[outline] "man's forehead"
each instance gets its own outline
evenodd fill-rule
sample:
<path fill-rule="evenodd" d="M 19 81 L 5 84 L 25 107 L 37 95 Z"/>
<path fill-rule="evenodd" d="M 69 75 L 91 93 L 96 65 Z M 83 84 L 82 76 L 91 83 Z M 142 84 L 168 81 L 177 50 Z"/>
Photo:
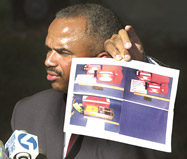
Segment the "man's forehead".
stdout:
<path fill-rule="evenodd" d="M 70 17 L 72 18 L 55 18 L 51 24 L 50 25 L 48 30 L 49 34 L 51 32 L 57 32 L 58 34 L 61 33 L 65 34 L 68 33 L 76 33 L 76 32 L 80 34 L 80 32 L 85 32 L 86 20 L 86 18 L 82 17 L 72 17 L 74 18 Z"/>

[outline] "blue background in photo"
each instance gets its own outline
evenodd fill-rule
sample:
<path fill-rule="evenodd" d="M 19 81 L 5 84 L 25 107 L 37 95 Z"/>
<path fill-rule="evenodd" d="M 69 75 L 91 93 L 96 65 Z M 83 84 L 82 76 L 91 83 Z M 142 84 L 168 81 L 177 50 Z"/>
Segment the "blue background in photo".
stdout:
<path fill-rule="evenodd" d="M 166 131 L 168 112 L 166 111 L 149 107 L 138 104 L 127 102 L 123 102 L 123 104 L 121 110 L 120 128 L 120 132 L 118 133 L 125 135 L 138 138 L 156 142 L 165 144 Z"/>

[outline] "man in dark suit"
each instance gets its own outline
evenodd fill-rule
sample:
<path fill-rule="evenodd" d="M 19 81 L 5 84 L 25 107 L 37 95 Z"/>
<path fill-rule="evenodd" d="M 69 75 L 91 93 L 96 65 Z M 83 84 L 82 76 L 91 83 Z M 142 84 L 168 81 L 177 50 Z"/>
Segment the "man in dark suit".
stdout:
<path fill-rule="evenodd" d="M 72 58 L 77 57 L 113 57 L 118 60 L 123 59 L 127 61 L 131 59 L 141 60 L 141 61 L 145 60 L 143 47 L 139 39 L 131 26 L 126 26 L 123 30 L 120 23 L 114 14 L 109 10 L 97 5 L 83 4 L 85 5 L 79 5 L 71 6 L 58 12 L 54 21 L 50 24 L 46 40 L 46 44 L 48 51 L 45 63 L 47 70 L 47 79 L 51 81 L 52 89 L 46 90 L 24 99 L 18 102 L 15 107 L 12 118 L 12 129 L 22 129 L 38 136 L 39 140 L 39 145 L 46 155 L 48 159 L 62 159 L 63 157 L 65 135 L 63 131 L 65 108 L 66 93 L 68 88 L 69 76 Z M 130 159 L 147 158 L 149 159 L 162 157 L 171 159 L 171 155 L 124 144 L 90 137 L 81 136 L 77 136 L 72 147 L 67 155 L 66 159 Z"/>

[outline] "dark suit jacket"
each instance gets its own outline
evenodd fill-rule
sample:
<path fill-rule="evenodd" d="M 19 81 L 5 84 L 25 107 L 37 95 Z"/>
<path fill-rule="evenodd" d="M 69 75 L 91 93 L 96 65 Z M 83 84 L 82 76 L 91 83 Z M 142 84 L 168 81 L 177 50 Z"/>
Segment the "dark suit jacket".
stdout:
<path fill-rule="evenodd" d="M 63 150 L 64 136 L 63 129 L 65 109 L 65 105 L 63 97 L 63 93 L 50 89 L 45 91 L 38 93 L 30 97 L 28 97 L 18 102 L 15 107 L 12 118 L 12 129 L 25 130 L 32 134 L 38 135 L 39 141 L 39 147 L 45 152 L 48 159 L 62 159 L 63 154 Z M 102 139 L 95 138 L 83 136 L 79 136 L 75 145 L 70 151 L 66 159 L 73 159 L 71 158 L 80 159 L 172 159 L 177 158 L 173 154 L 156 151 L 138 147 Z M 78 151 L 77 148 L 77 144 L 78 146 Z"/>

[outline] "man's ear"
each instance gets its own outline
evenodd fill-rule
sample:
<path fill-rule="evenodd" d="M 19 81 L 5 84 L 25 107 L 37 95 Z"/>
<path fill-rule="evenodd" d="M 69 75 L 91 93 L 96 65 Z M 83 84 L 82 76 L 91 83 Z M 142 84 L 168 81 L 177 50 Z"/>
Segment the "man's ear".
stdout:
<path fill-rule="evenodd" d="M 102 52 L 98 54 L 97 57 L 100 58 L 111 58 L 111 55 L 109 53 L 105 52 Z"/>

